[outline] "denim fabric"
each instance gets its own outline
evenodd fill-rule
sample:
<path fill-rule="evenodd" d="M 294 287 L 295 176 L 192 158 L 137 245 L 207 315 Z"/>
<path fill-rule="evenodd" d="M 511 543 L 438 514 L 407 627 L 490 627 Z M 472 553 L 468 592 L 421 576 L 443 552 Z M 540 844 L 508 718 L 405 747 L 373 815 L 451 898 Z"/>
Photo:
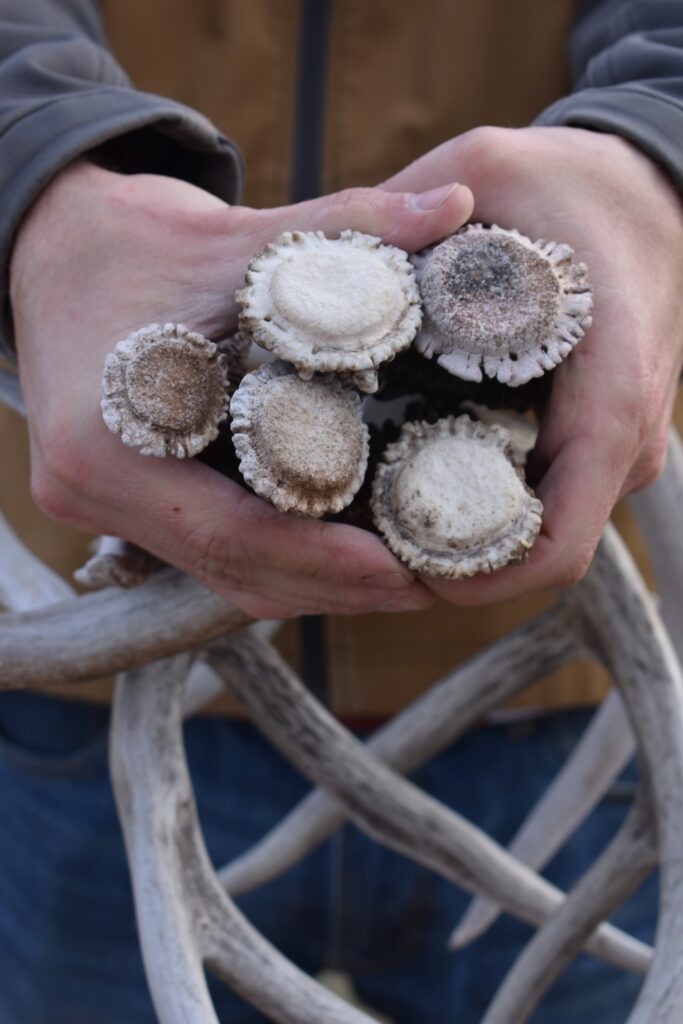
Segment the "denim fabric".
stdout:
<path fill-rule="evenodd" d="M 3 694 L 0 705 L 0 1024 L 153 1024 L 155 1016 L 144 980 L 125 859 L 108 778 L 106 758 L 107 709 L 34 695 Z M 364 1002 L 401 1024 L 478 1023 L 492 994 L 529 932 L 507 915 L 470 948 L 456 954 L 446 952 L 446 938 L 468 903 L 465 895 L 430 872 L 378 846 L 349 826 L 282 878 L 238 901 L 243 910 L 265 935 L 305 970 L 314 973 L 327 966 L 349 971 Z M 565 759 L 590 715 L 575 711 L 524 724 L 479 728 L 414 775 L 417 783 L 505 843 Z M 206 842 L 213 862 L 220 865 L 252 844 L 308 791 L 306 782 L 246 724 L 218 718 L 195 718 L 185 726 L 186 746 Z M 552 990 L 533 1024 L 575 1024 L 584 1013 L 603 1024 L 624 1022 L 641 981 L 583 956 Z M 549 878 L 566 888 L 604 846 L 626 813 L 633 788 L 633 767 L 549 868 Z M 656 880 L 654 876 L 614 919 L 640 938 L 652 941 L 656 908 Z M 209 981 L 221 1023 L 246 1024 L 265 1020 L 216 981 Z"/>

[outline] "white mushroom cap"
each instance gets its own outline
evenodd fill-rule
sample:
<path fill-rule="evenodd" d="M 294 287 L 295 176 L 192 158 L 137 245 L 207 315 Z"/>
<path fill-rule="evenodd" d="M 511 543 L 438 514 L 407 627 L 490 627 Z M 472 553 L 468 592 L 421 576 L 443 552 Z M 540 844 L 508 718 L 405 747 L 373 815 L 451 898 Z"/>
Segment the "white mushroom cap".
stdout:
<path fill-rule="evenodd" d="M 375 523 L 392 551 L 412 569 L 425 575 L 456 579 L 494 570 L 526 558 L 541 525 L 542 504 L 525 485 L 520 467 L 514 463 L 508 432 L 501 427 L 475 423 L 467 415 L 445 418 L 432 425 L 422 422 L 404 424 L 399 440 L 386 448 L 373 481 L 372 507 Z"/>
<path fill-rule="evenodd" d="M 467 380 L 482 381 L 482 372 L 514 387 L 555 367 L 569 354 L 591 324 L 592 292 L 586 278 L 586 264 L 573 262 L 573 250 L 567 245 L 541 240 L 534 242 L 517 231 L 475 224 L 467 226 L 441 243 L 413 257 L 424 305 L 424 323 L 415 345 L 427 357 L 437 356 L 437 362 L 456 376 Z"/>
<path fill-rule="evenodd" d="M 317 372 L 339 372 L 354 375 L 359 388 L 366 391 L 377 390 L 376 367 L 410 345 L 421 323 L 420 300 L 412 267 L 404 252 L 372 236 L 348 230 L 337 239 L 326 238 L 322 232 L 285 232 L 250 261 L 245 286 L 236 296 L 243 308 L 240 318 L 240 329 L 258 344 L 293 364 L 302 378 L 307 379 Z"/>
<path fill-rule="evenodd" d="M 191 457 L 203 450 L 218 435 L 218 426 L 227 416 L 228 404 L 226 371 L 223 359 L 212 342 L 183 326 L 168 323 L 162 327 L 153 324 L 135 332 L 116 345 L 115 350 L 106 357 L 103 371 L 101 406 L 104 422 L 113 433 L 120 434 L 124 444 L 140 449 L 142 455 Z"/>
<path fill-rule="evenodd" d="M 368 430 L 363 422 L 360 395 L 337 378 L 326 375 L 305 382 L 291 367 L 279 360 L 263 365 L 244 377 L 231 402 L 231 421 L 234 445 L 239 458 L 240 473 L 257 494 L 267 499 L 280 510 L 316 517 L 340 511 L 350 503 L 362 484 L 367 464 L 369 447 Z"/>

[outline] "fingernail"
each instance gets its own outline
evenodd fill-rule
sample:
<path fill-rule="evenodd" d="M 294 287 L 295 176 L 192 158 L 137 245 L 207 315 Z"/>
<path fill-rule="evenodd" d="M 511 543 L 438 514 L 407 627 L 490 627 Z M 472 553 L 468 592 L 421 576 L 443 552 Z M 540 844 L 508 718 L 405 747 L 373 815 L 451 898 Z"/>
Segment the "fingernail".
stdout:
<path fill-rule="evenodd" d="M 397 571 L 387 571 L 368 575 L 363 577 L 363 582 L 367 585 L 383 589 L 405 589 L 412 583 L 413 577 Z"/>
<path fill-rule="evenodd" d="M 423 610 L 423 605 L 415 601 L 415 599 L 409 597 L 393 598 L 382 604 L 379 609 L 382 612 L 406 612 Z"/>
<path fill-rule="evenodd" d="M 443 207 L 455 190 L 459 187 L 459 183 L 454 183 L 447 185 L 438 187 L 422 193 L 414 194 L 409 197 L 408 203 L 410 207 L 420 212 L 433 212 L 437 211 Z"/>

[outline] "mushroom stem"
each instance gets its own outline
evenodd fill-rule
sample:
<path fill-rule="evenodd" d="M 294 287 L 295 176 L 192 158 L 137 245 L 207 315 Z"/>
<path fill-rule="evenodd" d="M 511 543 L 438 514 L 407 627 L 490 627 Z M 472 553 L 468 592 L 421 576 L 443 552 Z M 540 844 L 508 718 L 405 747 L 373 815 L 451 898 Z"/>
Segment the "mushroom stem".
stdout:
<path fill-rule="evenodd" d="M 0 615 L 0 663 L 3 667 L 0 688 L 44 688 L 64 684 L 72 684 L 140 665 L 208 642 L 251 621 L 247 615 L 178 570 L 162 569 L 138 587 L 127 591 L 111 588 L 58 603 L 46 609 Z"/>
<path fill-rule="evenodd" d="M 128 588 L 138 586 L 161 564 L 157 558 L 135 545 L 118 537 L 104 535 L 97 539 L 95 553 L 83 566 L 74 572 L 74 577 L 78 583 L 93 590 L 113 586 Z"/>
<path fill-rule="evenodd" d="M 263 733 L 312 781 L 330 790 L 346 807 L 349 818 L 374 839 L 406 855 L 467 890 L 488 894 L 512 913 L 533 924 L 543 923 L 563 900 L 562 892 L 513 859 L 506 851 L 476 827 L 388 769 L 332 717 L 303 686 L 276 651 L 265 651 L 252 636 L 244 635 L 213 646 L 207 655 L 235 696 L 246 707 Z M 589 952 L 638 973 L 648 970 L 651 949 L 608 925 L 601 925 L 585 944 Z M 260 656 L 264 670 L 253 678 L 246 667 Z"/>
<path fill-rule="evenodd" d="M 660 872 L 660 910 L 653 963 L 628 1024 L 678 1024 L 683 1017 L 683 946 L 680 935 L 680 923 L 683 916 L 683 859 L 681 855 L 681 824 L 683 820 L 683 674 L 671 642 L 629 554 L 614 528 L 609 523 L 588 574 L 571 594 L 583 622 L 582 633 L 619 686 L 639 749 L 642 775 L 651 788 L 658 835 Z"/>
<path fill-rule="evenodd" d="M 224 693 L 225 687 L 221 678 L 215 670 L 204 660 L 198 657 L 194 660 L 183 692 L 182 703 L 182 713 L 184 718 L 189 718 Z M 282 621 L 276 620 L 259 620 L 244 628 L 262 638 L 264 642 L 269 641 L 283 625 Z M 256 672 L 259 666 L 255 666 Z"/>
<path fill-rule="evenodd" d="M 262 937 L 235 907 L 216 879 L 201 834 L 182 741 L 182 695 L 190 659 L 183 655 L 123 674 L 117 682 L 111 729 L 110 764 L 115 797 L 128 853 L 141 945 L 149 985 L 158 1018 L 166 1024 L 218 1024 L 202 967 L 204 963 L 270 1019 L 285 1024 L 371 1024 L 370 1018 L 329 992 L 289 962 Z"/>
<path fill-rule="evenodd" d="M 634 754 L 635 744 L 618 692 L 612 691 L 594 716 L 588 728 L 568 760 L 527 818 L 509 846 L 509 853 L 536 870 L 542 869 L 603 796 L 615 778 Z M 449 946 L 455 950 L 463 947 L 483 934 L 498 919 L 500 908 L 486 899 L 478 897 L 473 900 L 450 939 Z"/>
<path fill-rule="evenodd" d="M 407 775 L 450 745 L 494 706 L 518 693 L 537 679 L 582 656 L 582 648 L 571 627 L 572 610 L 559 604 L 505 636 L 494 646 L 482 652 L 454 672 L 450 673 L 370 738 L 366 747 L 395 770 Z M 230 893 L 236 895 L 265 884 L 286 871 L 344 824 L 345 809 L 325 791 L 318 789 L 311 793 L 258 843 L 219 872 L 219 877 Z M 251 673 L 259 673 L 259 663 L 255 659 L 246 669 Z"/>
<path fill-rule="evenodd" d="M 583 944 L 599 922 L 610 915 L 640 886 L 656 865 L 656 846 L 652 818 L 645 799 L 640 796 L 613 840 L 570 892 L 562 906 L 532 938 L 497 991 L 481 1024 L 525 1024 L 546 992 L 579 953 Z"/>

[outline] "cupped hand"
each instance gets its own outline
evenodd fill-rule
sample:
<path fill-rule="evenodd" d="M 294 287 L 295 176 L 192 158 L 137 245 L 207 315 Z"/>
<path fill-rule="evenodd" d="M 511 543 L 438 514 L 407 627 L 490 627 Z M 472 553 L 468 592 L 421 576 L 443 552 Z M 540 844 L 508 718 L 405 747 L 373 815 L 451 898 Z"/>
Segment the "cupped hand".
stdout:
<path fill-rule="evenodd" d="M 683 285 L 683 218 L 680 199 L 666 175 L 647 157 L 619 137 L 580 129 L 539 127 L 527 129 L 480 128 L 441 145 L 384 184 L 388 190 L 426 190 L 456 179 L 470 186 L 475 196 L 474 220 L 520 230 L 528 236 L 569 243 L 587 264 L 594 291 L 593 326 L 567 360 L 554 371 L 551 394 L 541 418 L 539 438 L 531 468 L 544 509 L 543 528 L 527 563 L 466 581 L 448 583 L 425 580 L 433 591 L 459 604 L 479 604 L 509 599 L 531 591 L 569 585 L 579 580 L 588 568 L 605 524 L 619 498 L 653 481 L 662 469 L 669 426 L 683 359 L 683 321 L 679 312 Z"/>
<path fill-rule="evenodd" d="M 414 610 L 431 604 L 432 596 L 372 535 L 356 528 L 288 517 L 202 463 L 145 458 L 126 447 L 104 427 L 99 407 L 100 379 L 105 355 L 132 330 L 153 322 L 180 322 L 213 338 L 224 336 L 236 323 L 235 290 L 242 282 L 250 257 L 285 229 L 322 230 L 333 236 L 347 227 L 368 232 L 412 251 L 456 229 L 471 213 L 472 197 L 464 186 L 418 197 L 363 188 L 286 208 L 265 210 L 231 207 L 199 189 L 175 179 L 149 175 L 121 176 L 80 160 L 58 175 L 30 211 L 16 239 L 11 268 L 11 298 L 21 378 L 28 410 L 34 499 L 49 516 L 97 534 L 112 534 L 128 539 L 185 571 L 255 617 L 283 618 L 304 613 Z"/>

